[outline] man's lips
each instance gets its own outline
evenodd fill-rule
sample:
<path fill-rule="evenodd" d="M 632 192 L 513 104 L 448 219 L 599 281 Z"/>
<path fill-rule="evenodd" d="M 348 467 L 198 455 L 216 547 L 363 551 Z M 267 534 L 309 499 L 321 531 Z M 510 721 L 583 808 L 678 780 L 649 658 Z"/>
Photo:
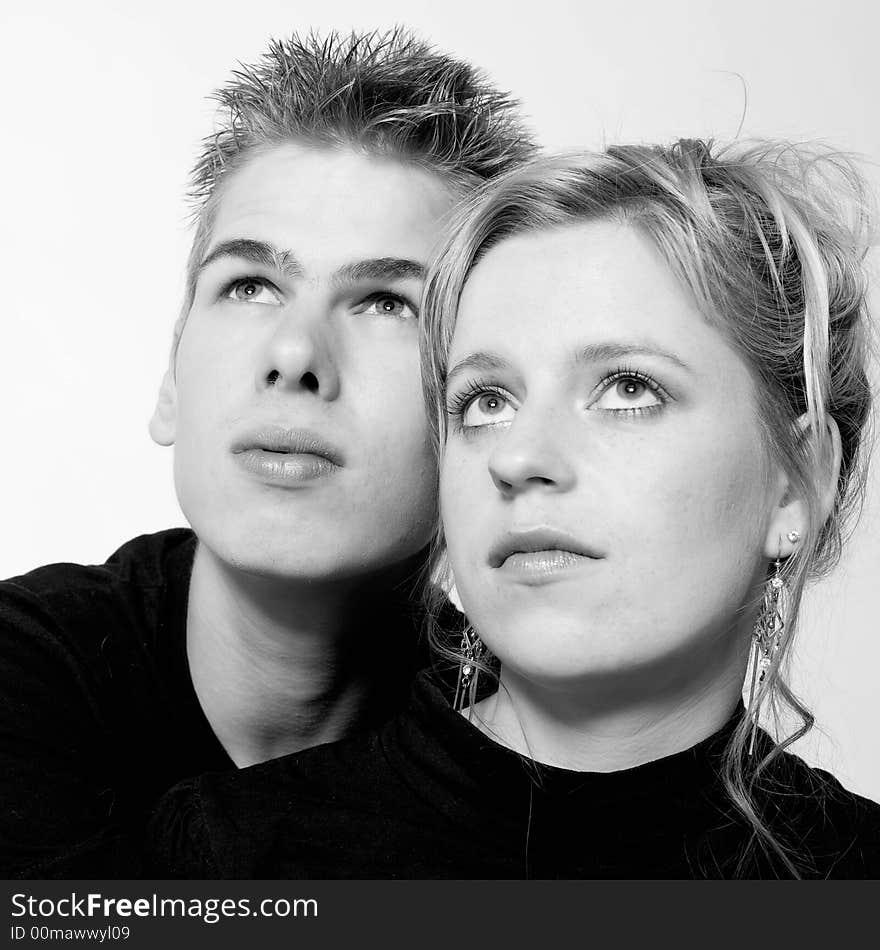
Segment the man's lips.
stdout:
<path fill-rule="evenodd" d="M 565 531 L 547 526 L 537 526 L 508 530 L 496 539 L 489 550 L 488 561 L 490 568 L 500 568 L 511 556 L 555 552 L 586 558 L 597 559 L 603 557 L 597 551 Z"/>
<path fill-rule="evenodd" d="M 264 484 L 286 489 L 294 489 L 311 485 L 322 484 L 344 465 L 344 457 L 341 451 L 313 431 L 272 425 L 249 430 L 236 438 L 231 447 L 232 455 L 241 469 L 256 477 Z"/>
<path fill-rule="evenodd" d="M 279 455 L 278 461 L 282 461 L 284 456 L 315 456 L 325 460 L 335 466 L 343 466 L 344 460 L 341 451 L 311 430 L 286 428 L 277 426 L 268 426 L 248 431 L 235 439 L 231 447 L 233 455 L 254 452 L 270 453 Z"/>

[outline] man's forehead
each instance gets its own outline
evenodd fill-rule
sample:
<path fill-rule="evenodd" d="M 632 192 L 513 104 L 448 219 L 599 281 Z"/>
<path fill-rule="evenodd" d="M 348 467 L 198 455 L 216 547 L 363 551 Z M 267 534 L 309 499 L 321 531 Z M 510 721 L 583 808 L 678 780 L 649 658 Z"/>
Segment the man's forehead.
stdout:
<path fill-rule="evenodd" d="M 398 161 L 360 154 L 347 149 L 320 149 L 290 144 L 256 156 L 232 174 L 217 197 L 211 243 L 248 237 L 291 249 L 304 262 L 314 253 L 324 259 L 338 248 L 342 254 L 338 262 L 385 256 L 412 256 L 404 253 L 411 244 L 425 254 L 439 235 L 444 219 L 456 199 L 451 186 L 437 175 Z"/>

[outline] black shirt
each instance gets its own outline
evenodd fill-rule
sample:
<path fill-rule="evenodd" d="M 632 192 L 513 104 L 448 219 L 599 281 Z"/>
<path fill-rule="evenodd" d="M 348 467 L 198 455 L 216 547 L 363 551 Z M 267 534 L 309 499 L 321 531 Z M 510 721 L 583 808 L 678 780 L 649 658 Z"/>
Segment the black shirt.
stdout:
<path fill-rule="evenodd" d="M 234 769 L 234 765 L 210 727 L 193 689 L 186 652 L 186 622 L 189 584 L 197 541 L 190 530 L 174 529 L 130 540 L 100 567 L 54 563 L 0 584 L 0 877 L 132 878 L 141 874 L 143 827 L 150 809 L 160 795 L 185 777 L 213 770 Z M 415 671 L 423 661 L 414 631 L 416 617 L 389 604 L 385 642 L 395 644 L 392 685 L 371 722 L 376 724 L 401 707 Z"/>
<path fill-rule="evenodd" d="M 629 878 L 756 877 L 789 876 L 778 861 L 761 856 L 760 848 L 739 872 L 735 863 L 749 839 L 749 828 L 736 814 L 719 780 L 720 756 L 737 720 L 689 750 L 630 769 L 609 773 L 585 773 L 534 764 L 494 742 L 450 707 L 447 688 L 425 672 L 417 679 L 409 708 L 379 730 L 229 774 L 203 776 L 176 787 L 159 806 L 150 830 L 157 875 L 197 878 Z M 795 756 L 785 755 L 772 771 L 778 786 L 771 799 L 759 795 L 759 804 L 807 877 L 873 877 L 880 874 L 880 806 L 848 792 L 828 773 L 812 769 Z"/>

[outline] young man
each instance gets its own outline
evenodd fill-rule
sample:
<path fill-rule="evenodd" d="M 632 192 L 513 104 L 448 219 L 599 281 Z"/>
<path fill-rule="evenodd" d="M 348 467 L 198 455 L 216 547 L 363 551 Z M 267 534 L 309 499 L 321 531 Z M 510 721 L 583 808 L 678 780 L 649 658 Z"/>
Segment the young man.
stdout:
<path fill-rule="evenodd" d="M 458 197 L 526 156 L 532 148 L 512 113 L 512 103 L 469 68 L 398 31 L 393 34 L 299 39 L 272 44 L 263 59 L 219 92 L 222 127 L 208 139 L 194 172 L 194 193 L 200 203 L 185 302 L 150 432 L 159 444 L 175 446 L 175 481 L 180 504 L 192 527 L 134 539 L 99 567 L 52 565 L 0 584 L 0 759 L 4 807 L 0 812 L 0 868 L 8 877 L 122 877 L 139 873 L 139 837 L 151 802 L 183 777 L 209 770 L 240 767 L 334 739 L 385 717 L 396 708 L 420 659 L 413 597 L 435 514 L 435 472 L 428 446 L 418 373 L 417 310 L 425 261 Z"/>

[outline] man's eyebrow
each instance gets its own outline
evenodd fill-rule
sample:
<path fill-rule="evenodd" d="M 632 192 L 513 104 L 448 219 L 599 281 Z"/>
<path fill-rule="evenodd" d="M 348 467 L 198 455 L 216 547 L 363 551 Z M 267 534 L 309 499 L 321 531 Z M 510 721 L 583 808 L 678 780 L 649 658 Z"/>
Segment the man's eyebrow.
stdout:
<path fill-rule="evenodd" d="M 426 269 L 424 265 L 411 259 L 388 257 L 367 259 L 343 265 L 335 271 L 332 278 L 333 282 L 337 286 L 375 280 L 399 280 L 412 279 L 423 280 L 426 274 Z"/>
<path fill-rule="evenodd" d="M 268 242 L 243 238 L 237 238 L 220 242 L 209 252 L 201 262 L 198 269 L 200 272 L 214 262 L 225 257 L 248 261 L 255 264 L 280 271 L 290 277 L 302 277 L 303 269 L 289 250 L 280 250 Z"/>
<path fill-rule="evenodd" d="M 445 376 L 447 385 L 455 377 L 468 372 L 489 372 L 502 370 L 508 368 L 510 364 L 502 358 L 490 352 L 478 351 L 467 356 L 455 363 Z"/>
<path fill-rule="evenodd" d="M 292 278 L 305 277 L 304 269 L 290 250 L 281 250 L 267 242 L 253 239 L 237 238 L 220 242 L 207 254 L 200 264 L 198 270 L 202 270 L 219 259 L 230 258 L 249 261 L 255 264 L 278 270 Z M 334 272 L 332 280 L 336 286 L 374 280 L 400 280 L 411 279 L 424 280 L 427 268 L 421 263 L 407 258 L 384 257 L 357 261 L 343 265 Z"/>
<path fill-rule="evenodd" d="M 584 363 L 603 362 L 633 356 L 655 356 L 671 362 L 687 372 L 692 372 L 691 368 L 676 355 L 651 343 L 643 342 L 607 342 L 603 343 L 590 344 L 578 350 L 575 356 L 575 363 Z"/>

